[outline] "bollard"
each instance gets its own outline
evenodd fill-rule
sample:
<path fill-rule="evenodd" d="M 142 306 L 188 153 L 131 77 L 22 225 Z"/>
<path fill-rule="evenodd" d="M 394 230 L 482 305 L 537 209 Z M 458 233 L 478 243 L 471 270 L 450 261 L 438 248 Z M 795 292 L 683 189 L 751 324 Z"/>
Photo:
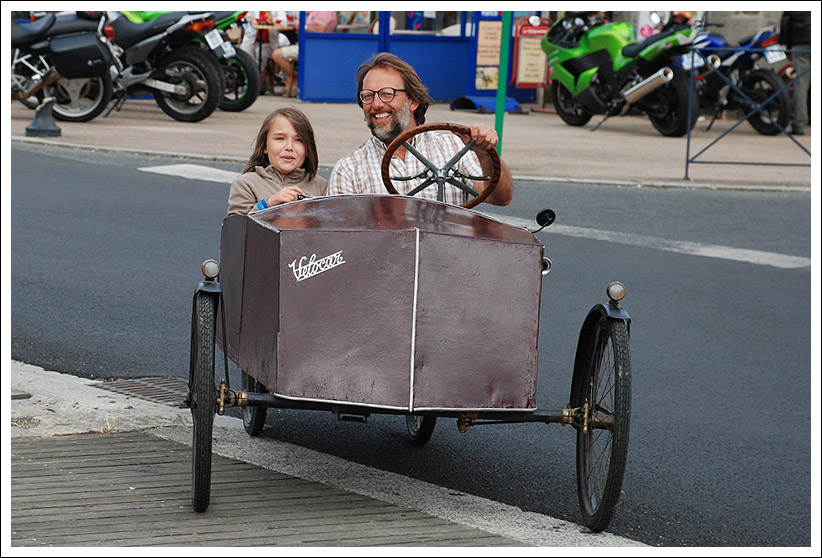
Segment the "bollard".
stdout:
<path fill-rule="evenodd" d="M 26 136 L 53 137 L 61 135 L 61 129 L 54 123 L 52 111 L 53 106 L 56 101 L 56 97 L 49 97 L 44 99 L 40 105 L 35 110 L 35 116 L 33 121 L 26 129 Z"/>

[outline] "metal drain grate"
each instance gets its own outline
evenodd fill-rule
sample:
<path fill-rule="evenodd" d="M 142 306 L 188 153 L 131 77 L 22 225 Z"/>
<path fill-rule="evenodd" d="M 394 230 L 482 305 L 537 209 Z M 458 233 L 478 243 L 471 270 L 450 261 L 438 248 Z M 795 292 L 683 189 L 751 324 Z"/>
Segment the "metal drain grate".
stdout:
<path fill-rule="evenodd" d="M 99 383 L 95 387 L 128 396 L 176 407 L 183 407 L 187 388 L 187 383 L 180 379 L 164 377 L 144 377 L 146 378 L 120 379 Z"/>

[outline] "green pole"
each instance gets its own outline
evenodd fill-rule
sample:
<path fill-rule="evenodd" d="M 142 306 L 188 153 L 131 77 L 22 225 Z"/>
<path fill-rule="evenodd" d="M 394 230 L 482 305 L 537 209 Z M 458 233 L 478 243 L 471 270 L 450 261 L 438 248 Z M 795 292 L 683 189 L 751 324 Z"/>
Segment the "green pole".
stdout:
<path fill-rule="evenodd" d="M 507 84 L 511 21 L 512 14 L 509 10 L 502 13 L 502 23 L 499 74 L 496 102 L 496 111 L 495 128 L 497 132 L 499 139 L 496 149 L 501 156 L 502 149 L 503 127 L 503 119 L 505 111 L 505 102 L 507 94 Z"/>

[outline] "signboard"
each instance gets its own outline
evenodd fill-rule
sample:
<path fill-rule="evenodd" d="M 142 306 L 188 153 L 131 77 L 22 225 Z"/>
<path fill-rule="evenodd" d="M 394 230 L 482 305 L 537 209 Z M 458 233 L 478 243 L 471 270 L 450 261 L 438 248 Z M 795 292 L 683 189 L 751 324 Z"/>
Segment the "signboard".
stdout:
<path fill-rule="evenodd" d="M 516 88 L 535 88 L 546 87 L 548 82 L 547 61 L 547 55 L 542 49 L 542 38 L 546 35 L 550 28 L 551 21 L 546 18 L 539 18 L 539 25 L 533 25 L 528 18 L 521 18 L 516 24 L 514 32 L 515 38 L 512 83 Z"/>
<path fill-rule="evenodd" d="M 476 90 L 496 90 L 499 82 L 499 61 L 501 44 L 502 26 L 502 20 L 480 20 L 477 27 L 477 46 L 475 84 Z"/>

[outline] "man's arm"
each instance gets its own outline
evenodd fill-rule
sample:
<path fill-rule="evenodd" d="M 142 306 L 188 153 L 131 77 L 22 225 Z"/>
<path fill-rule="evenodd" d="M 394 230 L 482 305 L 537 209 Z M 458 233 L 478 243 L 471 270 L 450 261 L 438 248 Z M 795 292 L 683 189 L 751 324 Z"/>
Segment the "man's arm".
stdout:
<path fill-rule="evenodd" d="M 487 150 L 495 148 L 498 142 L 498 135 L 494 129 L 484 124 L 471 124 L 471 137 L 476 143 L 475 152 L 485 175 L 490 175 L 493 170 L 493 163 Z M 511 173 L 505 162 L 500 158 L 501 170 L 499 180 L 496 187 L 492 193 L 485 201 L 493 205 L 504 206 L 509 204 L 513 197 L 513 183 Z M 473 188 L 481 193 L 487 185 L 487 181 L 476 181 Z M 463 141 L 470 141 L 463 137 Z"/>

